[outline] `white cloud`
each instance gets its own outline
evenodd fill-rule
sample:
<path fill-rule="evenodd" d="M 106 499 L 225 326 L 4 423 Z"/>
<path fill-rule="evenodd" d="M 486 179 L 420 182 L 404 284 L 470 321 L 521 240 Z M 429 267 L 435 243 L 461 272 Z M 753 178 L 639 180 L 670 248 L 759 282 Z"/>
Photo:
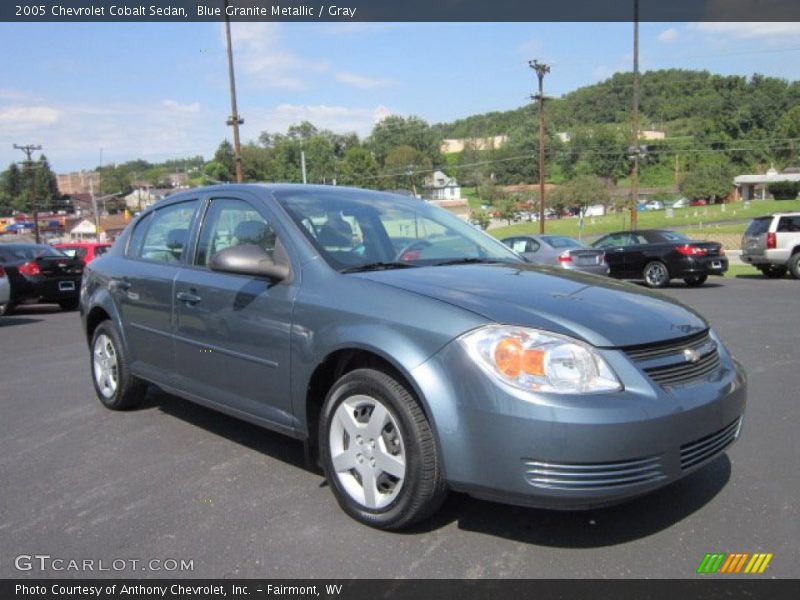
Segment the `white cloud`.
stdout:
<path fill-rule="evenodd" d="M 393 83 L 391 79 L 373 78 L 344 71 L 335 74 L 334 78 L 343 83 L 362 89 L 370 89 L 388 85 Z"/>
<path fill-rule="evenodd" d="M 741 39 L 753 39 L 766 38 L 770 39 L 781 38 L 795 38 L 800 35 L 800 22 L 702 22 L 689 24 L 689 28 L 702 32 L 735 37 Z"/>
<path fill-rule="evenodd" d="M 231 32 L 234 56 L 237 73 L 241 73 L 245 82 L 256 87 L 275 88 L 290 90 L 303 90 L 309 87 L 312 80 L 323 74 L 333 77 L 336 81 L 361 89 L 371 89 L 393 83 L 390 79 L 375 78 L 346 71 L 334 70 L 329 62 L 323 59 L 314 60 L 300 56 L 287 48 L 283 41 L 283 28 L 279 22 L 238 22 L 231 24 Z M 333 35 L 348 35 L 355 32 L 372 31 L 372 27 L 364 27 L 355 23 L 349 27 L 331 30 Z M 221 25 L 222 44 L 226 44 L 224 26 Z"/>
<path fill-rule="evenodd" d="M 235 63 L 250 83 L 258 87 L 293 89 L 302 89 L 306 87 L 305 76 L 316 73 L 327 71 L 330 67 L 326 61 L 314 61 L 306 60 L 283 48 L 281 43 L 282 31 L 281 24 L 276 22 L 237 22 L 231 24 L 231 34 Z M 224 25 L 220 25 L 222 44 L 226 45 Z"/>
<path fill-rule="evenodd" d="M 170 157 L 182 157 L 195 154 L 208 155 L 223 136 L 224 121 L 221 116 L 218 128 L 207 126 L 211 118 L 198 102 L 183 104 L 171 99 L 147 103 L 55 104 L 51 102 L 21 106 L 16 104 L 0 105 L 0 131 L 23 141 L 31 141 L 43 145 L 43 152 L 59 172 L 93 167 L 98 164 L 101 147 L 106 162 L 120 162 L 137 158 L 154 161 Z M 0 144 L 0 164 L 16 160 L 10 144 Z"/>
<path fill-rule="evenodd" d="M 660 33 L 657 37 L 658 41 L 664 43 L 671 43 L 675 41 L 679 37 L 679 33 L 677 29 L 673 28 L 668 28 Z"/>
<path fill-rule="evenodd" d="M 25 133 L 29 130 L 52 125 L 59 121 L 62 112 L 55 108 L 47 106 L 31 106 L 11 105 L 9 106 L 0 107 L 0 126 L 5 132 L 14 134 Z"/>
<path fill-rule="evenodd" d="M 179 113 L 190 114 L 198 113 L 200 110 L 200 104 L 196 102 L 188 104 L 182 104 L 176 101 L 170 99 L 166 99 L 161 104 L 168 110 Z"/>
<path fill-rule="evenodd" d="M 289 126 L 305 120 L 312 122 L 315 126 L 321 129 L 329 129 L 338 133 L 344 133 L 355 132 L 362 136 L 368 135 L 373 126 L 377 108 L 336 106 L 322 104 L 312 105 L 282 104 L 272 109 L 256 111 L 247 119 L 252 131 L 261 131 L 266 130 L 274 132 L 285 131 Z"/>

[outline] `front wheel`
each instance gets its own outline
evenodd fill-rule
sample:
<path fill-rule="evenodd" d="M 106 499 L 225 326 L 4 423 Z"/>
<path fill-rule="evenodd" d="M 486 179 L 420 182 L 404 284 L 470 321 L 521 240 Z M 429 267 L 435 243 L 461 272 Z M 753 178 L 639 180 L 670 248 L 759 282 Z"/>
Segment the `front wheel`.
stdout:
<path fill-rule="evenodd" d="M 643 273 L 643 277 L 647 285 L 652 288 L 664 288 L 669 282 L 670 278 L 668 270 L 665 264 L 659 261 L 652 261 L 645 266 Z"/>
<path fill-rule="evenodd" d="M 146 392 L 146 383 L 132 375 L 129 370 L 128 361 L 116 330 L 110 321 L 103 321 L 95 330 L 92 341 L 91 369 L 93 382 L 97 396 L 105 407 L 114 410 L 123 410 L 135 407 L 143 400 Z"/>
<path fill-rule="evenodd" d="M 685 277 L 684 280 L 687 285 L 691 287 L 698 287 L 704 284 L 708 278 L 707 273 L 702 275 L 694 275 Z"/>
<path fill-rule="evenodd" d="M 441 464 L 431 427 L 416 398 L 393 375 L 372 369 L 359 369 L 346 374 L 336 382 L 328 394 L 320 418 L 319 450 L 326 477 L 339 504 L 350 516 L 367 525 L 382 529 L 399 529 L 425 519 L 438 509 L 447 494 Z"/>

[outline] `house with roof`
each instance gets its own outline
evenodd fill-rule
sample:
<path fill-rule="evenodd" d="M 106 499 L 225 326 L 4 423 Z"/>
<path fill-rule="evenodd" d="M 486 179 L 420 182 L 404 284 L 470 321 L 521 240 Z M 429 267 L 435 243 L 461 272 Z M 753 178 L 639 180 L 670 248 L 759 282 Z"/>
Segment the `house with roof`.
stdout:
<path fill-rule="evenodd" d="M 428 200 L 434 201 L 460 199 L 461 197 L 461 189 L 457 181 L 454 177 L 450 177 L 441 171 L 437 170 L 425 180 L 425 192 L 424 197 Z"/>
<path fill-rule="evenodd" d="M 768 186 L 773 183 L 792 182 L 800 182 L 800 173 L 795 169 L 787 169 L 782 172 L 778 172 L 775 168 L 771 168 L 764 174 L 751 174 L 741 175 L 734 177 L 734 182 L 736 199 L 746 201 L 757 199 L 766 199 Z"/>

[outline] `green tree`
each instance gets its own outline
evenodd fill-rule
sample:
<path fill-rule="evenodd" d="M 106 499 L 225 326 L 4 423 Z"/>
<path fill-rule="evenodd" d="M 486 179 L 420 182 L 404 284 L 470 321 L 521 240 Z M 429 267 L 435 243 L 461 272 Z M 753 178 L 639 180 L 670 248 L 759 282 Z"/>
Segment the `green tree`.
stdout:
<path fill-rule="evenodd" d="M 494 205 L 499 217 L 506 220 L 508 225 L 511 225 L 513 221 L 518 220 L 520 212 L 516 199 L 504 193 L 502 193 L 499 198 L 495 201 Z"/>
<path fill-rule="evenodd" d="M 413 148 L 426 158 L 431 164 L 439 164 L 443 163 L 440 151 L 441 147 L 442 137 L 439 131 L 430 127 L 427 122 L 415 116 L 405 117 L 392 115 L 388 117 L 376 125 L 367 141 L 367 145 L 380 165 L 385 167 L 387 160 L 392 149 L 402 146 L 407 146 Z"/>
<path fill-rule="evenodd" d="M 214 155 L 213 161 L 217 166 L 213 168 L 215 175 L 207 172 L 211 176 L 220 181 L 229 182 L 234 181 L 236 172 L 235 167 L 235 158 L 233 146 L 228 140 L 224 140 L 218 147 Z"/>
<path fill-rule="evenodd" d="M 17 207 L 19 198 L 22 192 L 23 176 L 19 168 L 16 163 L 11 163 L 6 171 L 0 175 L 0 215 L 8 215 Z"/>
<path fill-rule="evenodd" d="M 777 182 L 768 185 L 768 192 L 772 195 L 775 200 L 791 200 L 797 198 L 798 194 L 800 194 L 800 182 L 791 182 L 788 181 L 784 182 Z"/>
<path fill-rule="evenodd" d="M 385 165 L 386 175 L 384 185 L 389 188 L 410 189 L 417 196 L 426 177 L 431 169 L 431 160 L 425 153 L 413 147 L 406 145 L 401 145 L 391 149 L 386 156 Z"/>
<path fill-rule="evenodd" d="M 707 154 L 698 156 L 692 170 L 684 176 L 679 185 L 679 189 L 684 196 L 690 199 L 715 199 L 722 198 L 728 195 L 732 189 L 732 181 L 733 171 L 731 165 L 724 156 L 720 155 Z"/>
<path fill-rule="evenodd" d="M 342 185 L 347 185 L 368 187 L 377 183 L 376 178 L 378 171 L 378 166 L 377 162 L 372 155 L 366 148 L 355 146 L 348 149 L 344 156 L 339 168 L 339 176 L 338 180 Z"/>

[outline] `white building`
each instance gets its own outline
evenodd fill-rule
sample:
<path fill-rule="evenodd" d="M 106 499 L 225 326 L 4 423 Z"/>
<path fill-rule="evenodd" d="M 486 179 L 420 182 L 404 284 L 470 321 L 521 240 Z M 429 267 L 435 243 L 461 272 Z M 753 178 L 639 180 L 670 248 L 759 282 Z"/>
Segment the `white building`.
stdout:
<path fill-rule="evenodd" d="M 441 171 L 436 170 L 425 182 L 426 193 L 425 195 L 426 199 L 435 201 L 440 200 L 461 199 L 461 189 L 454 177 L 450 177 Z"/>
<path fill-rule="evenodd" d="M 760 199 L 765 199 L 767 194 L 767 188 L 771 183 L 790 182 L 800 182 L 800 173 L 779 173 L 775 168 L 770 168 L 766 174 L 752 174 L 742 175 L 734 177 L 734 184 L 736 188 L 736 195 L 745 201 L 756 199 L 758 189 Z"/>

